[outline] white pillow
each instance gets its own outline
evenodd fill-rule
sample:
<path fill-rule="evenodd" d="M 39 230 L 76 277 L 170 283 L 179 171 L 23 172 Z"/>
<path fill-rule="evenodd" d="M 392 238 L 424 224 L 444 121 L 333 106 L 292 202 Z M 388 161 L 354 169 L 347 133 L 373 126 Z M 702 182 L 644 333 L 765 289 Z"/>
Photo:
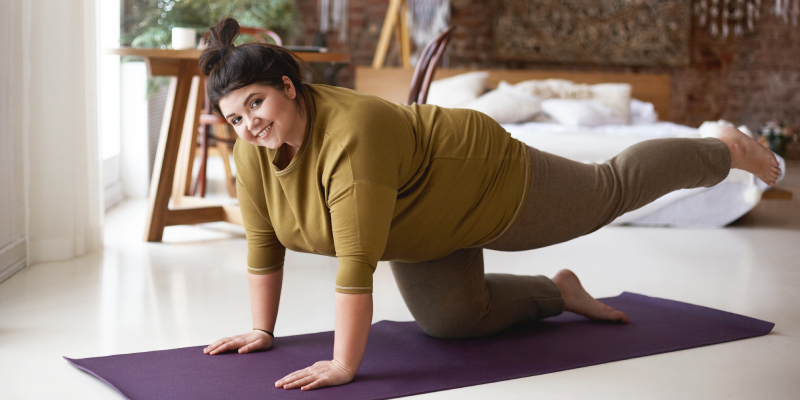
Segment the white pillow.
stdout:
<path fill-rule="evenodd" d="M 545 80 L 529 80 L 517 83 L 513 86 L 532 95 L 545 99 L 556 98 L 585 99 L 592 98 L 592 93 L 589 85 L 583 84 L 576 84 L 570 81 L 562 79 L 547 79 Z"/>
<path fill-rule="evenodd" d="M 501 81 L 498 88 L 485 94 L 478 98 L 460 106 L 458 108 L 472 109 L 484 113 L 499 123 L 516 123 L 526 121 L 530 119 L 541 112 L 541 99 L 524 92 L 516 88 L 504 81 Z"/>
<path fill-rule="evenodd" d="M 658 121 L 658 114 L 655 110 L 653 103 L 645 102 L 635 99 L 631 99 L 630 104 L 630 118 L 632 124 L 640 124 L 653 123 Z"/>
<path fill-rule="evenodd" d="M 591 98 L 607 106 L 624 119 L 626 125 L 630 122 L 630 111 L 631 85 L 622 83 L 604 83 L 590 86 L 593 96 Z"/>
<path fill-rule="evenodd" d="M 627 120 L 606 105 L 596 100 L 556 99 L 549 99 L 541 102 L 542 111 L 552 118 L 560 124 L 571 126 L 595 126 L 613 124 L 627 124 Z"/>
<path fill-rule="evenodd" d="M 484 92 L 485 86 L 489 73 L 484 71 L 478 71 L 457 75 L 449 78 L 433 81 L 430 86 L 426 103 L 441 106 L 439 107 L 451 108 L 459 106 L 477 98 Z"/>
<path fill-rule="evenodd" d="M 630 116 L 630 105 L 631 85 L 622 83 L 608 83 L 591 85 L 585 84 L 577 84 L 567 80 L 559 79 L 549 79 L 545 80 L 531 80 L 520 82 L 513 86 L 544 99 L 594 99 L 610 108 L 628 123 Z"/>

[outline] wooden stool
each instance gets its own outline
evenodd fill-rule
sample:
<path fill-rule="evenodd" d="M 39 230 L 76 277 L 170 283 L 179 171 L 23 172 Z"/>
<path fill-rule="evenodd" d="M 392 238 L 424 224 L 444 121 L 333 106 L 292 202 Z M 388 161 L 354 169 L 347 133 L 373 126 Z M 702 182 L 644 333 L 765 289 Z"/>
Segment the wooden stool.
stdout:
<path fill-rule="evenodd" d="M 235 143 L 236 134 L 232 132 L 226 120 L 212 111 L 206 90 L 204 112 L 200 115 L 201 153 L 201 160 L 197 178 L 191 191 L 192 195 L 205 196 L 207 163 L 209 144 L 209 140 L 213 140 L 223 160 L 226 176 L 226 186 L 230 196 L 236 198 L 236 187 L 230 163 L 230 146 Z M 270 37 L 278 46 L 282 46 L 282 41 L 276 33 L 270 30 L 252 27 L 240 27 L 240 33 L 256 38 L 260 43 L 267 43 L 265 37 Z M 204 45 L 211 32 L 207 31 L 201 38 L 200 47 Z"/>

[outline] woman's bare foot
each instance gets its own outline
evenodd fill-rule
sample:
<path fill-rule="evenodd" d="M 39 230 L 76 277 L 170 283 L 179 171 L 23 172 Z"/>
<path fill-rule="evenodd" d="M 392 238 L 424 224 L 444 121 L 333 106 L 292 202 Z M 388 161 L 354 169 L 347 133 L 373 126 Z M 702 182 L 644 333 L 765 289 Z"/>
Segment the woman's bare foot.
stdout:
<path fill-rule="evenodd" d="M 748 136 L 737 129 L 732 127 L 723 127 L 720 132 L 718 138 L 720 140 L 728 146 L 731 156 L 731 168 L 742 169 L 755 175 L 765 183 L 771 187 L 775 186 L 778 177 L 780 173 L 780 167 L 778 162 L 773 153 L 753 139 Z"/>
<path fill-rule="evenodd" d="M 615 310 L 611 307 L 596 300 L 588 294 L 582 286 L 577 276 L 570 270 L 565 269 L 558 272 L 552 279 L 552 280 L 560 290 L 565 302 L 565 310 L 569 311 L 594 320 L 600 320 L 627 323 L 628 319 L 625 313 Z"/>

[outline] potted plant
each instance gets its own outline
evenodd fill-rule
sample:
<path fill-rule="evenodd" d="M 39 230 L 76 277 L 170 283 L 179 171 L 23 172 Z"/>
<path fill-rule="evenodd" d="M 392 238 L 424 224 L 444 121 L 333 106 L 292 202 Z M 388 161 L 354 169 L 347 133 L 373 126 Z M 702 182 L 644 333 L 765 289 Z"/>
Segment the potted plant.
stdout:
<path fill-rule="evenodd" d="M 236 18 L 242 26 L 260 27 L 274 31 L 286 42 L 294 32 L 300 32 L 300 22 L 294 0 L 122 0 L 122 25 L 121 46 L 169 48 L 171 44 L 171 28 L 176 27 L 193 28 L 201 35 L 224 18 L 230 16 Z M 149 163 L 151 172 L 166 99 L 166 88 L 169 81 L 169 77 L 150 77 L 147 81 L 148 114 L 149 126 L 148 131 Z M 235 44 L 239 44 L 250 39 L 240 37 Z M 122 61 L 135 61 L 128 57 Z"/>
<path fill-rule="evenodd" d="M 283 38 L 296 32 L 299 22 L 294 0 L 128 0 L 124 25 L 123 45 L 142 47 L 169 48 L 170 44 L 170 32 L 173 27 L 195 28 L 200 36 L 224 18 L 230 16 L 237 19 L 241 25 L 270 29 Z"/>

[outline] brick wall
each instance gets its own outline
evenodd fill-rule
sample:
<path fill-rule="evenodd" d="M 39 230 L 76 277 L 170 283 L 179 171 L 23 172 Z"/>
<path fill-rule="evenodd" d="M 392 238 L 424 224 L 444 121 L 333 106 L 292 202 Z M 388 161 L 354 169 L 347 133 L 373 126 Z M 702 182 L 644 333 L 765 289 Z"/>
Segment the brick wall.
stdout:
<path fill-rule="evenodd" d="M 757 24 L 755 33 L 743 38 L 730 37 L 725 41 L 713 37 L 704 29 L 694 28 L 690 45 L 691 65 L 683 68 L 641 68 L 511 62 L 494 59 L 492 50 L 493 24 L 494 20 L 492 2 L 488 0 L 451 0 L 452 10 L 451 23 L 458 26 L 447 52 L 447 63 L 452 67 L 528 69 L 591 70 L 614 72 L 670 73 L 672 77 L 671 115 L 675 122 L 697 127 L 705 120 L 725 119 L 754 128 L 773 118 L 784 118 L 794 125 L 800 123 L 800 27 L 794 27 L 771 15 L 767 3 L 762 7 L 763 17 Z M 350 21 L 348 41 L 343 44 L 338 42 L 335 33 L 328 34 L 329 48 L 351 52 L 355 65 L 367 65 L 371 64 L 389 0 L 350 0 Z M 300 44 L 310 44 L 318 27 L 317 14 L 317 0 L 297 0 L 305 28 L 296 40 Z M 352 87 L 352 68 L 347 68 L 339 75 L 343 85 Z M 393 44 L 387 58 L 387 65 L 399 65 L 398 51 Z"/>
<path fill-rule="evenodd" d="M 691 63 L 689 67 L 671 71 L 673 91 L 671 102 L 671 112 L 681 117 L 679 122 L 695 126 L 707 119 L 723 118 L 755 129 L 768 119 L 785 118 L 792 124 L 800 123 L 800 27 L 788 25 L 774 16 L 766 15 L 757 24 L 755 33 L 743 38 L 729 38 L 725 41 L 712 37 L 706 30 L 694 28 L 691 45 Z"/>

